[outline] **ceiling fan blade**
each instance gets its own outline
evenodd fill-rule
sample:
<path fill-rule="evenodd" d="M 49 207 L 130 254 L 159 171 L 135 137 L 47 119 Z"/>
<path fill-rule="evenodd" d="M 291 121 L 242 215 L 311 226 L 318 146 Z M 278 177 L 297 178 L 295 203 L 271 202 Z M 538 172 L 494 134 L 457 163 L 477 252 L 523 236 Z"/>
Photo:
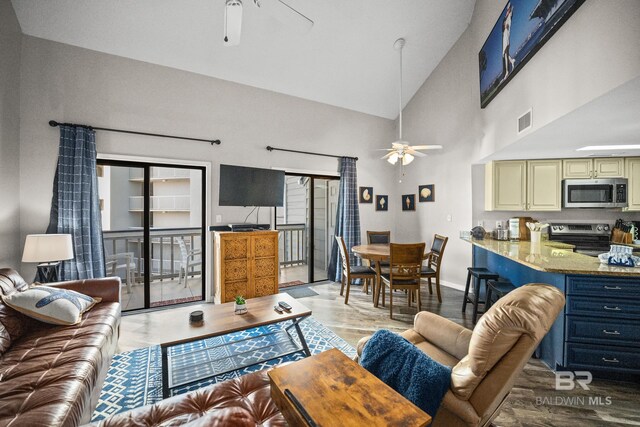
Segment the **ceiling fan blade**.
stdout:
<path fill-rule="evenodd" d="M 394 149 L 406 147 L 404 146 L 408 145 L 404 143 L 404 141 L 396 141 L 392 143 L 392 146 Z"/>
<path fill-rule="evenodd" d="M 384 149 L 373 149 L 376 151 L 395 151 L 395 149 L 393 148 L 388 148 Z"/>
<path fill-rule="evenodd" d="M 409 148 L 416 150 L 428 150 L 437 149 L 441 149 L 444 147 L 441 145 L 415 145 L 417 146 L 412 146 Z"/>
<path fill-rule="evenodd" d="M 393 155 L 394 153 L 395 152 L 391 152 L 387 154 L 384 156 L 380 158 L 382 159 L 387 159 Z"/>
<path fill-rule="evenodd" d="M 266 10 L 279 21 L 289 26 L 296 27 L 299 31 L 304 32 L 310 31 L 314 24 L 314 21 L 289 5 L 281 0 L 254 0 L 254 3 L 260 8 Z"/>
<path fill-rule="evenodd" d="M 417 151 L 414 150 L 410 148 L 404 151 L 407 153 L 413 155 L 417 157 L 425 157 L 428 156 L 424 153 Z"/>

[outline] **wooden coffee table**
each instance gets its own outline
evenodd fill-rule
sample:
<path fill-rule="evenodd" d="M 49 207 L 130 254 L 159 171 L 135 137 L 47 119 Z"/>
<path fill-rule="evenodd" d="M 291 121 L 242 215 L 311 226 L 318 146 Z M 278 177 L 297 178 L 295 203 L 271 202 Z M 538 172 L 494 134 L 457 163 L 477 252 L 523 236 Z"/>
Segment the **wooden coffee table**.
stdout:
<path fill-rule="evenodd" d="M 277 367 L 268 372 L 271 383 L 271 397 L 290 425 L 327 426 L 404 426 L 425 426 L 431 422 L 430 416 L 337 349 L 332 349 L 311 357 L 283 366 Z"/>
<path fill-rule="evenodd" d="M 302 351 L 306 356 L 310 356 L 310 352 L 299 325 L 300 321 L 312 314 L 311 310 L 287 294 L 276 294 L 247 300 L 248 313 L 241 315 L 234 315 L 234 303 L 193 305 L 158 313 L 145 327 L 151 329 L 163 331 L 163 342 L 161 342 L 163 398 L 169 397 L 171 389 L 258 363 Z M 251 336 L 198 349 L 169 349 L 179 345 L 262 326 L 277 324 L 291 320 L 289 325 L 261 335 Z M 189 313 L 196 310 L 203 310 L 204 320 L 200 325 L 189 324 Z M 273 308 L 279 301 L 286 301 L 292 308 L 291 312 L 277 313 Z M 295 342 L 291 333 L 292 327 L 296 332 L 301 345 Z M 233 364 L 228 359 L 235 357 Z"/>

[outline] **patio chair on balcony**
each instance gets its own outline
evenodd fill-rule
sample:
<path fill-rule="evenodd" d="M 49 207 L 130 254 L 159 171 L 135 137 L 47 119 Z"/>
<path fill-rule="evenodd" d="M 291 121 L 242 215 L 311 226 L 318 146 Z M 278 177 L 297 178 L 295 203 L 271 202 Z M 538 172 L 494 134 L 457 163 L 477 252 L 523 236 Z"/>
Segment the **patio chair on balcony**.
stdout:
<path fill-rule="evenodd" d="M 127 288 L 127 293 L 131 293 L 131 287 L 135 282 L 135 277 L 136 265 L 134 255 L 131 251 L 124 253 L 118 253 L 105 256 L 105 263 L 106 271 L 112 276 L 116 276 L 118 270 L 124 269 L 125 273 L 125 281 Z"/>
<path fill-rule="evenodd" d="M 179 271 L 179 279 L 178 284 L 182 283 L 182 279 L 184 278 L 184 287 L 186 288 L 188 285 L 188 277 L 191 270 L 196 266 L 202 266 L 202 258 L 196 259 L 196 256 L 201 254 L 203 252 L 200 250 L 189 250 L 183 237 L 176 238 L 178 243 L 180 251 L 180 258 L 181 263 Z"/>

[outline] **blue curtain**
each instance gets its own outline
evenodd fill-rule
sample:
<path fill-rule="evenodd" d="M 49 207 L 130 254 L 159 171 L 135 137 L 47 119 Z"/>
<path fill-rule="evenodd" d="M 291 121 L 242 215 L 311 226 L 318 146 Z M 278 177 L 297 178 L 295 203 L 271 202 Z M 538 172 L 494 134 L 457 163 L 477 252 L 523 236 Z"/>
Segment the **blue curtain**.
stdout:
<path fill-rule="evenodd" d="M 359 258 L 352 254 L 350 250 L 353 246 L 360 245 L 361 241 L 358 197 L 356 160 L 352 158 L 341 158 L 340 169 L 340 184 L 335 234 L 344 238 L 346 246 L 349 252 L 350 261 L 351 265 L 360 265 Z M 332 245 L 331 256 L 328 271 L 328 276 L 329 280 L 340 282 L 342 277 L 341 264 L 338 246 L 334 238 Z"/>
<path fill-rule="evenodd" d="M 75 259 L 63 262 L 60 271 L 60 280 L 71 280 L 105 277 L 105 267 L 100 210 L 99 205 L 96 164 L 95 130 L 86 127 L 60 125 L 60 140 L 58 161 L 54 183 L 49 226 L 46 233 L 55 233 L 72 234 Z"/>

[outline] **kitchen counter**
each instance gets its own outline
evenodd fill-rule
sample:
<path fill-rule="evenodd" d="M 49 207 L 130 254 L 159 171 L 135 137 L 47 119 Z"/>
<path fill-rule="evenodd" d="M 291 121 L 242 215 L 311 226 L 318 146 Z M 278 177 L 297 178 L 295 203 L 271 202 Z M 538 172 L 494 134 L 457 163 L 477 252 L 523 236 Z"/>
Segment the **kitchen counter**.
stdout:
<path fill-rule="evenodd" d="M 557 242 L 543 241 L 533 246 L 529 241 L 513 242 L 488 239 L 480 240 L 465 238 L 472 246 L 474 267 L 483 267 L 509 281 L 518 287 L 533 283 L 546 283 L 562 291 L 566 299 L 565 310 L 558 317 L 536 351 L 542 361 L 553 370 L 586 370 L 599 377 L 617 379 L 640 378 L 640 268 L 618 267 L 601 264 L 597 258 L 574 252 L 569 248 L 557 248 Z"/>
<path fill-rule="evenodd" d="M 469 238 L 461 238 L 473 245 L 504 257 L 538 271 L 563 274 L 599 275 L 626 277 L 640 277 L 640 268 L 620 267 L 601 264 L 597 258 L 573 252 L 569 247 L 565 249 L 558 248 L 558 242 L 550 242 L 544 241 L 539 244 L 532 245 L 530 241 L 500 241 L 487 238 L 480 240 Z"/>

